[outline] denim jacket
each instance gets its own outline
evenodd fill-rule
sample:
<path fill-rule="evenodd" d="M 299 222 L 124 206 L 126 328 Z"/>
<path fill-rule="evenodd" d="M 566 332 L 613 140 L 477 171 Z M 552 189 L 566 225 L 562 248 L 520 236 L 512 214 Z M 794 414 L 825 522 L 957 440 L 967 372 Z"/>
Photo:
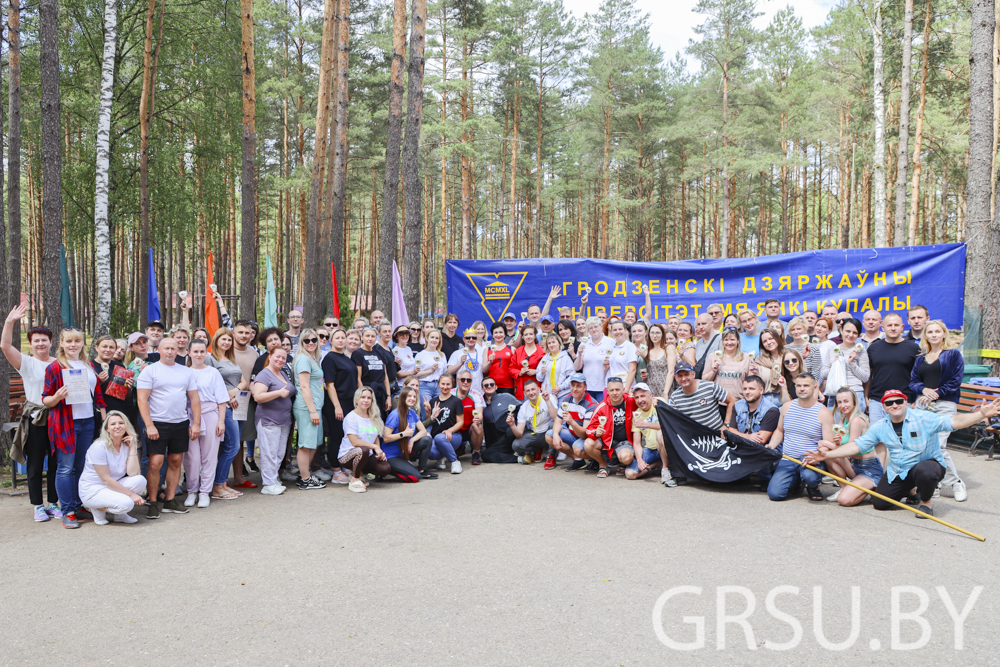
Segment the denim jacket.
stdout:
<path fill-rule="evenodd" d="M 776 407 L 780 409 L 781 405 L 779 401 L 765 394 L 762 396 L 752 422 L 750 422 L 750 411 L 746 399 L 740 399 L 735 405 L 734 410 L 737 427 L 741 433 L 757 433 L 760 429 L 760 424 L 764 416 L 772 407 Z"/>

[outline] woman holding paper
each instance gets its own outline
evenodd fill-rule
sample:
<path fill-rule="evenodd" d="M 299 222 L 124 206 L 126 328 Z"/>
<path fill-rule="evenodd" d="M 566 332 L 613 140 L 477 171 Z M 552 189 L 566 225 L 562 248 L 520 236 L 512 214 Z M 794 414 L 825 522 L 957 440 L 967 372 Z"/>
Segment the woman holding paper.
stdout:
<path fill-rule="evenodd" d="M 245 400 L 249 399 L 248 382 L 244 380 L 242 371 L 236 360 L 234 348 L 234 335 L 227 327 L 217 329 L 212 339 L 211 352 L 206 358 L 205 363 L 219 371 L 230 400 L 226 409 L 224 420 L 224 437 L 220 445 L 214 483 L 211 496 L 214 499 L 234 499 L 243 494 L 228 485 L 228 476 L 229 470 L 240 448 L 240 430 L 234 416 L 234 410 L 237 406 L 241 392 L 246 394 Z"/>
<path fill-rule="evenodd" d="M 65 528 L 79 528 L 79 519 L 90 520 L 94 517 L 82 509 L 78 489 L 80 477 L 83 471 L 87 452 L 94 439 L 95 421 L 95 406 L 99 409 L 102 422 L 105 418 L 105 401 L 93 369 L 84 357 L 84 335 L 80 329 L 70 328 L 63 330 L 60 336 L 58 358 L 46 368 L 42 397 L 44 405 L 50 408 L 47 424 L 49 439 L 56 449 L 57 462 L 56 483 Z"/>

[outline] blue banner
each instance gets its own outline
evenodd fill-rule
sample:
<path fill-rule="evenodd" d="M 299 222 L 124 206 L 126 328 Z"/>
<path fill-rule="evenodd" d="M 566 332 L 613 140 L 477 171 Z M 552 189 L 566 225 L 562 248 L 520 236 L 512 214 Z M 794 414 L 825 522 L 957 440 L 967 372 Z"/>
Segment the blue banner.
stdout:
<path fill-rule="evenodd" d="M 531 305 L 543 306 L 553 287 L 560 287 L 560 296 L 553 301 L 550 311 L 554 316 L 560 306 L 572 307 L 575 316 L 589 316 L 602 309 L 610 316 L 634 310 L 656 322 L 675 316 L 691 321 L 712 304 L 719 303 L 728 315 L 746 307 L 762 315 L 765 301 L 773 297 L 781 302 L 781 318 L 785 321 L 809 309 L 819 312 L 829 303 L 860 318 L 863 311 L 898 312 L 906 320 L 907 310 L 918 304 L 926 307 L 932 319 L 942 319 L 950 328 L 961 328 L 963 319 L 966 246 L 962 243 L 926 246 L 811 251 L 742 259 L 716 259 L 639 263 L 574 258 L 495 260 L 452 260 L 446 262 L 449 311 L 458 315 L 463 327 L 476 320 L 497 321 L 509 312 L 521 321 Z M 643 286 L 649 289 L 652 313 L 646 312 Z M 581 296 L 589 293 L 587 306 L 581 308 Z"/>

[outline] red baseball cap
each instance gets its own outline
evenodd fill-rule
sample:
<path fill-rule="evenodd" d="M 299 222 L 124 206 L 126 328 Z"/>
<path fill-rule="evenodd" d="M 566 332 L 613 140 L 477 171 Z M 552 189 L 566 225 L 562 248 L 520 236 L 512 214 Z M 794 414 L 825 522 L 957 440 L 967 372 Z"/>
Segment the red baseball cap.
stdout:
<path fill-rule="evenodd" d="M 888 399 L 897 398 L 901 398 L 905 401 L 909 401 L 908 400 L 907 396 L 901 391 L 893 389 L 886 391 L 881 399 L 882 404 Z"/>

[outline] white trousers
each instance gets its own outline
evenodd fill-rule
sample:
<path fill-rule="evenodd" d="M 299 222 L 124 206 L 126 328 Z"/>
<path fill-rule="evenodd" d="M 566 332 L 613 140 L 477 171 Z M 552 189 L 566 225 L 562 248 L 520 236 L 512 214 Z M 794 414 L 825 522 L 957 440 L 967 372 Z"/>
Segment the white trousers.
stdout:
<path fill-rule="evenodd" d="M 93 494 L 81 499 L 82 504 L 90 510 L 99 509 L 105 509 L 109 513 L 118 515 L 127 513 L 134 508 L 134 502 L 125 494 L 104 487 Z M 145 492 L 147 484 L 145 477 L 137 475 L 138 476 L 128 476 L 118 480 L 120 484 L 139 496 Z"/>
<path fill-rule="evenodd" d="M 273 485 L 279 483 L 278 473 L 280 465 L 285 453 L 288 436 L 291 428 L 291 424 L 280 426 L 259 424 L 257 426 L 257 443 L 260 450 L 260 460 L 259 464 L 263 485 Z"/>

